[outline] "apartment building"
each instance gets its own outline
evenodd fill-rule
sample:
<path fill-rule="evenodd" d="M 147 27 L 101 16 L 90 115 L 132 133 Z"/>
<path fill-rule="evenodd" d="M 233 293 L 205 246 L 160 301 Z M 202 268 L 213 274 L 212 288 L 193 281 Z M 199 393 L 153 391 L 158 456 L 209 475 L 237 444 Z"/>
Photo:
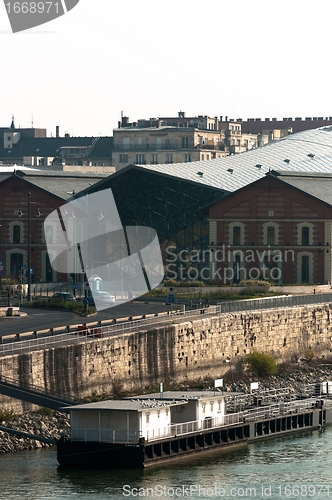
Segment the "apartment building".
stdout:
<path fill-rule="evenodd" d="M 269 118 L 251 118 L 245 119 L 239 118 L 235 121 L 241 124 L 243 134 L 254 134 L 258 135 L 261 134 L 270 136 L 272 140 L 278 140 L 290 134 L 332 125 L 332 116 L 328 117 L 294 117 L 296 118 L 286 117 L 279 119 L 275 117 Z M 220 121 L 221 127 L 225 127 L 228 121 L 228 116 L 223 120 L 220 116 Z"/>
<path fill-rule="evenodd" d="M 113 130 L 114 149 L 112 155 L 112 161 L 118 171 L 129 164 L 167 164 L 209 160 L 222 157 L 226 155 L 224 144 L 221 140 L 221 136 L 214 119 L 208 125 L 206 119 L 202 126 L 213 125 L 213 128 L 198 128 L 197 123 L 193 124 L 188 119 L 177 123 L 162 125 L 166 121 L 161 119 L 141 120 L 136 123 L 129 123 L 128 119 L 124 116 L 119 128 Z"/>
<path fill-rule="evenodd" d="M 47 137 L 46 129 L 26 128 L 16 128 L 14 122 L 14 117 L 9 128 L 0 128 L 0 164 L 9 165 L 22 165 L 40 168 L 49 169 L 48 168 L 70 172 L 80 171 L 91 172 L 103 172 L 112 173 L 116 170 L 112 165 L 112 148 L 113 142 L 111 137 L 71 137 L 67 132 L 62 138 L 60 135 L 59 126 L 56 127 L 55 136 L 51 137 Z"/>
<path fill-rule="evenodd" d="M 185 112 L 180 111 L 177 117 L 165 117 L 145 119 L 141 119 L 136 122 L 129 122 L 128 117 L 122 116 L 118 124 L 118 128 L 113 130 L 114 148 L 112 156 L 113 165 L 119 170 L 129 164 L 161 164 L 184 163 L 195 161 L 206 161 L 249 150 L 265 144 L 272 140 L 272 136 L 268 134 L 261 134 L 243 133 L 241 122 L 232 120 L 223 120 L 223 117 L 211 117 L 200 115 L 196 117 L 186 117 Z"/>

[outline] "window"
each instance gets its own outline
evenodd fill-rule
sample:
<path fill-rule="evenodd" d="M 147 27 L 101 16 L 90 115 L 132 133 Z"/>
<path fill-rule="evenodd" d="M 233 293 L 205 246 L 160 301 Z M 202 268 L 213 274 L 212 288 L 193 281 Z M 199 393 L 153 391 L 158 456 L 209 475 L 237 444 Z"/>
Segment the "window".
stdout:
<path fill-rule="evenodd" d="M 210 402 L 210 411 L 213 412 L 213 408 L 214 404 L 213 402 Z"/>
<path fill-rule="evenodd" d="M 270 270 L 276 267 L 276 263 L 273 259 L 273 253 L 272 255 L 264 256 L 263 261 L 264 268 L 267 270 Z"/>
<path fill-rule="evenodd" d="M 158 155 L 156 154 L 152 154 L 151 157 L 151 164 L 158 164 Z"/>
<path fill-rule="evenodd" d="M 53 242 L 53 226 L 49 225 L 48 224 L 45 228 L 45 239 L 47 243 L 52 244 Z"/>
<path fill-rule="evenodd" d="M 189 146 L 189 138 L 187 137 L 182 137 L 182 148 L 188 148 Z"/>
<path fill-rule="evenodd" d="M 301 244 L 305 246 L 307 246 L 311 243 L 309 243 L 309 238 L 310 234 L 309 227 L 305 226 L 302 226 L 301 231 Z"/>
<path fill-rule="evenodd" d="M 126 137 L 122 138 L 122 149 L 127 150 L 131 149 L 130 148 L 130 139 L 129 137 Z"/>
<path fill-rule="evenodd" d="M 185 157 L 185 162 L 191 162 L 191 155 L 190 154 L 186 154 Z"/>
<path fill-rule="evenodd" d="M 309 256 L 307 255 L 302 255 L 301 260 L 301 282 L 304 283 L 309 283 Z"/>
<path fill-rule="evenodd" d="M 128 163 L 128 154 L 121 154 L 120 153 L 119 158 L 120 163 Z"/>
<path fill-rule="evenodd" d="M 19 253 L 18 253 L 14 251 L 10 256 L 10 274 L 20 279 L 22 270 L 23 262 L 23 254 Z"/>
<path fill-rule="evenodd" d="M 241 243 L 241 227 L 239 226 L 233 226 L 232 237 L 232 244 L 235 245 L 240 245 Z"/>
<path fill-rule="evenodd" d="M 267 244 L 270 245 L 275 245 L 276 241 L 275 237 L 276 235 L 276 231 L 274 226 L 268 226 L 267 229 Z"/>
<path fill-rule="evenodd" d="M 19 225 L 14 225 L 13 228 L 13 236 L 12 243 L 16 244 L 20 244 L 21 242 L 21 226 Z"/>
<path fill-rule="evenodd" d="M 202 413 L 205 414 L 206 407 L 206 403 L 203 403 L 202 406 Z"/>
<path fill-rule="evenodd" d="M 52 282 L 53 280 L 53 269 L 50 262 L 50 258 L 48 253 L 47 251 L 44 255 L 45 260 L 44 261 L 45 267 L 45 271 L 44 278 L 46 282 Z"/>
<path fill-rule="evenodd" d="M 233 263 L 232 267 L 233 273 L 233 283 L 239 283 L 241 280 L 241 272 L 242 274 L 241 265 L 241 256 L 237 254 L 233 257 Z"/>
<path fill-rule="evenodd" d="M 136 154 L 135 157 L 135 163 L 138 164 L 145 164 L 145 155 L 143 154 Z"/>
<path fill-rule="evenodd" d="M 166 155 L 166 159 L 165 163 L 168 164 L 173 163 L 173 156 L 172 154 L 168 154 Z"/>
<path fill-rule="evenodd" d="M 239 222 L 234 222 L 229 225 L 229 241 L 231 245 L 244 245 L 244 230 L 245 226 L 243 223 Z"/>
<path fill-rule="evenodd" d="M 157 418 L 160 419 L 160 410 L 157 410 Z"/>
<path fill-rule="evenodd" d="M 263 224 L 263 244 L 266 245 L 278 245 L 279 239 L 279 224 L 271 221 Z"/>
<path fill-rule="evenodd" d="M 298 279 L 299 283 L 308 284 L 313 282 L 313 254 L 309 252 L 300 252 L 298 255 Z"/>
<path fill-rule="evenodd" d="M 313 244 L 313 224 L 308 222 L 305 222 L 298 224 L 298 245 L 305 246 L 309 246 Z"/>
<path fill-rule="evenodd" d="M 141 146 L 142 144 L 142 137 L 137 137 L 137 142 L 138 146 Z"/>
<path fill-rule="evenodd" d="M 146 415 L 146 424 L 149 424 L 150 418 L 150 412 L 147 412 Z"/>
<path fill-rule="evenodd" d="M 20 244 L 24 242 L 24 222 L 22 221 L 11 221 L 9 225 L 9 235 L 10 233 L 9 239 L 10 243 L 16 244 Z M 18 211 L 17 210 L 15 214 L 16 216 Z"/>

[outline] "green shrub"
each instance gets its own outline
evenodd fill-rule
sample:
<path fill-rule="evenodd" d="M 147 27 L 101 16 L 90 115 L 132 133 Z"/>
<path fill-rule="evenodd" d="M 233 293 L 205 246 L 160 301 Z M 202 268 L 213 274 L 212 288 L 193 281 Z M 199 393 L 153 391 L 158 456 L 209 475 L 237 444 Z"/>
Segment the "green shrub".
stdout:
<path fill-rule="evenodd" d="M 249 280 L 244 280 L 239 283 L 239 286 L 246 286 L 263 287 L 268 289 L 270 287 L 270 283 L 267 281 L 263 280 L 247 279 Z"/>
<path fill-rule="evenodd" d="M 275 360 L 270 354 L 262 352 L 254 351 L 245 357 L 244 362 L 249 370 L 255 375 L 259 377 L 263 377 L 275 375 L 277 371 L 277 365 Z"/>
<path fill-rule="evenodd" d="M 48 308 L 65 310 L 71 312 L 85 313 L 85 305 L 82 301 L 76 300 L 78 301 L 71 301 L 60 299 L 49 298 L 47 299 L 34 299 L 33 302 L 25 302 L 21 304 L 27 307 L 39 307 L 44 308 L 42 307 Z M 88 315 L 93 313 L 95 310 L 88 305 L 87 310 Z"/>
<path fill-rule="evenodd" d="M 45 407 L 41 407 L 37 412 L 39 414 L 43 416 L 49 416 L 53 415 L 54 411 L 50 408 Z"/>
<path fill-rule="evenodd" d="M 16 416 L 14 411 L 12 410 L 7 410 L 3 409 L 1 410 L 0 411 L 0 421 L 8 421 L 6 422 L 12 421 L 14 420 Z"/>
<path fill-rule="evenodd" d="M 203 282 L 198 280 L 182 280 L 176 281 L 178 280 L 165 279 L 163 283 L 166 287 L 171 287 L 169 286 L 178 287 L 203 287 L 207 285 Z"/>

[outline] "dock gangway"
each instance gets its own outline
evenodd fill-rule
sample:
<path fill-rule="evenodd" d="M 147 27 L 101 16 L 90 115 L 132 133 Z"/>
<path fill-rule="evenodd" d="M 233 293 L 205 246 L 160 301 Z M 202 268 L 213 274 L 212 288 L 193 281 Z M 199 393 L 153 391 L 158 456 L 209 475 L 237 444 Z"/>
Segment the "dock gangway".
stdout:
<path fill-rule="evenodd" d="M 36 386 L 23 386 L 16 381 L 0 374 L 0 393 L 6 396 L 24 401 L 40 406 L 67 413 L 70 411 L 66 411 L 66 407 L 75 405 L 81 402 L 51 392 L 45 391 L 41 388 Z"/>

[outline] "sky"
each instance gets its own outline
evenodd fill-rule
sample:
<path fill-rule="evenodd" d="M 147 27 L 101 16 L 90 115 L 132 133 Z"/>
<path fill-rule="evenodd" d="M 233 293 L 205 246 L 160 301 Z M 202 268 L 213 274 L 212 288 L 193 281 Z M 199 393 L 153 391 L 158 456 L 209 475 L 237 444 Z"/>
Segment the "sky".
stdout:
<path fill-rule="evenodd" d="M 64 15 L 44 25 L 18 33 L 12 34 L 4 3 L 0 2 L 0 43 L 2 59 L 0 82 L 0 127 L 9 126 L 13 113 L 16 127 L 46 128 L 48 136 L 55 135 L 56 126 L 60 126 L 60 134 L 68 133 L 75 136 L 111 136 L 123 112 L 132 122 L 145 117 L 175 116 L 182 110 L 189 116 L 205 115 L 243 118 L 332 116 L 330 81 L 331 69 L 331 35 L 332 1 L 326 0 L 305 2 L 297 0 L 280 0 L 274 3 L 263 0 L 209 0 L 205 2 L 196 0 L 80 0 L 77 6 Z"/>

